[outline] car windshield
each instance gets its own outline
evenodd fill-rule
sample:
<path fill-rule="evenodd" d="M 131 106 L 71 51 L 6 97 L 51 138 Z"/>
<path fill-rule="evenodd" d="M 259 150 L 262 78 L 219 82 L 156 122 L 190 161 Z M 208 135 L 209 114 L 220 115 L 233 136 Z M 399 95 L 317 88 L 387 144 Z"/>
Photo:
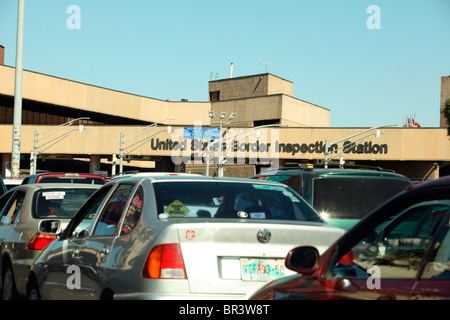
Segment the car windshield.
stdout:
<path fill-rule="evenodd" d="M 407 181 L 398 179 L 380 178 L 343 177 L 335 178 L 328 177 L 326 178 L 318 178 L 314 179 L 313 200 L 313 207 L 324 217 L 332 219 L 360 219 L 373 209 L 388 199 L 404 189 L 410 184 Z"/>
<path fill-rule="evenodd" d="M 268 219 L 322 222 L 321 218 L 314 209 L 292 190 L 284 186 L 268 185 L 254 183 L 222 182 L 160 182 L 154 184 L 158 209 L 158 213 L 171 218 L 226 218 L 249 219 Z"/>
<path fill-rule="evenodd" d="M 76 177 L 70 176 L 72 177 L 60 176 L 43 176 L 39 181 L 39 183 L 73 183 L 94 184 L 98 184 L 102 185 L 106 183 L 103 179 L 94 177 Z"/>
<path fill-rule="evenodd" d="M 34 218 L 64 218 L 71 219 L 84 203 L 96 190 L 92 188 L 62 189 L 54 188 L 56 189 L 50 189 L 40 190 L 35 193 L 33 204 L 33 210 L 32 214 Z"/>

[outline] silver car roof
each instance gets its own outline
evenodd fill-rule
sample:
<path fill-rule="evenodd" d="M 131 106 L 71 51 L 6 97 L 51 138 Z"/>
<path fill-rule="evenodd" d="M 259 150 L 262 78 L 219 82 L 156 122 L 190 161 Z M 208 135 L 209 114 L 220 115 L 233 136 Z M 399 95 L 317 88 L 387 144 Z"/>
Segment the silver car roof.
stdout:
<path fill-rule="evenodd" d="M 278 182 L 272 181 L 259 180 L 246 178 L 222 177 L 220 178 L 207 176 L 197 175 L 180 175 L 176 176 L 135 176 L 125 177 L 119 181 L 123 181 L 150 180 L 151 182 L 174 181 L 189 181 L 193 182 L 197 181 L 198 182 L 213 181 L 221 183 L 222 182 L 234 182 L 256 184 L 254 183 L 260 184 L 277 185 L 281 186 L 286 187 L 286 186 Z"/>

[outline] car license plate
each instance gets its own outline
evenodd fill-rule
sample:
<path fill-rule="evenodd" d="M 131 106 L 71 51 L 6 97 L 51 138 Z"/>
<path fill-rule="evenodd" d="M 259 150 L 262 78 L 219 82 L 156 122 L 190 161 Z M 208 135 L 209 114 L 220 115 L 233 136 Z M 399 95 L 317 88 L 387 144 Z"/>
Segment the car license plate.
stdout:
<path fill-rule="evenodd" d="M 264 259 L 240 258 L 241 266 L 241 276 L 242 280 L 268 281 L 276 279 L 280 277 L 284 276 L 285 264 L 285 259 Z"/>

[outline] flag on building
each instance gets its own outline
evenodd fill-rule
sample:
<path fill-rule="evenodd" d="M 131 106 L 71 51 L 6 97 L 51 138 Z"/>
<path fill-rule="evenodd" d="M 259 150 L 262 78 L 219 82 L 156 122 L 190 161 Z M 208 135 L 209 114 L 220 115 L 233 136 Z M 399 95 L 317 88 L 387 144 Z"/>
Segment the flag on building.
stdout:
<path fill-rule="evenodd" d="M 419 128 L 421 127 L 419 123 L 415 121 L 415 114 L 413 118 L 413 116 L 408 116 L 405 118 L 403 118 L 403 127 L 414 127 Z"/>

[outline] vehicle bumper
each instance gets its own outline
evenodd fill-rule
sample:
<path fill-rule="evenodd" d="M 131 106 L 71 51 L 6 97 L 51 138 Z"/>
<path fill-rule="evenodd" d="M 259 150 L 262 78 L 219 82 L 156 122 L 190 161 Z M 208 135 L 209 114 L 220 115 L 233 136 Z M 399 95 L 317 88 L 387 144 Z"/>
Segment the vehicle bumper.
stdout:
<path fill-rule="evenodd" d="M 242 300 L 247 299 L 247 295 L 242 295 L 232 294 L 234 295 L 226 294 L 187 294 L 165 293 L 156 293 L 140 292 L 135 293 L 114 294 L 114 300 Z"/>

